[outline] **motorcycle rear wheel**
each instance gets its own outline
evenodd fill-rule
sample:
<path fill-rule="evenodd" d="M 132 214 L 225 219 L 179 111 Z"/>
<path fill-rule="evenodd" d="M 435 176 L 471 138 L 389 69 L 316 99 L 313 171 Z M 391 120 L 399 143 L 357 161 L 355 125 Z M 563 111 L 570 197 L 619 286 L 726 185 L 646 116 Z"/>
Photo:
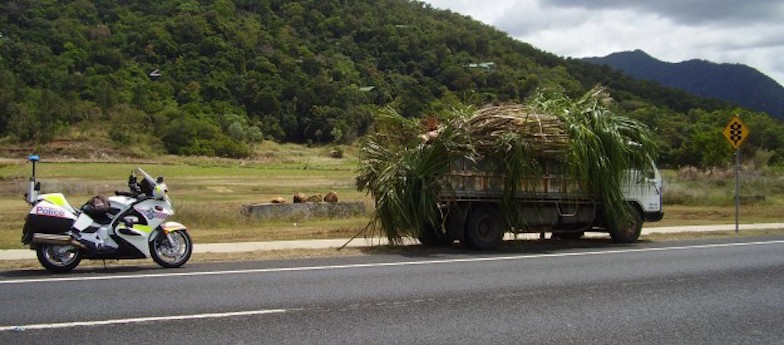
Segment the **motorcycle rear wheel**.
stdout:
<path fill-rule="evenodd" d="M 162 233 L 153 240 L 150 244 L 150 251 L 152 259 L 161 266 L 167 268 L 176 268 L 185 264 L 189 259 L 192 253 L 192 242 L 190 237 L 186 231 L 176 231 L 169 234 L 173 241 L 173 245 L 170 245 L 166 235 Z"/>
<path fill-rule="evenodd" d="M 55 273 L 64 273 L 73 270 L 80 262 L 83 256 L 80 250 L 72 246 L 68 246 L 49 244 L 39 244 L 36 249 L 37 257 L 42 266 L 49 271 Z"/>

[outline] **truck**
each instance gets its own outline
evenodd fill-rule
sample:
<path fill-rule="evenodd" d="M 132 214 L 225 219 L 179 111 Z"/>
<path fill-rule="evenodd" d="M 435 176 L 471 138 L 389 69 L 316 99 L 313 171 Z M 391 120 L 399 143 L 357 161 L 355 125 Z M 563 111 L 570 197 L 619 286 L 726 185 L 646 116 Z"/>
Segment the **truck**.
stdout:
<path fill-rule="evenodd" d="M 376 119 L 375 132 L 366 139 L 360 150 L 361 167 L 356 186 L 372 195 L 375 202 L 374 215 L 368 227 L 387 237 L 391 243 L 403 243 L 405 238 L 417 238 L 424 244 L 447 244 L 457 240 L 468 247 L 485 250 L 497 247 L 508 233 L 551 233 L 558 238 L 579 238 L 586 232 L 606 232 L 617 242 L 635 242 L 639 237 L 643 222 L 662 220 L 662 179 L 653 162 L 658 146 L 647 126 L 640 121 L 614 113 L 619 109 L 603 87 L 597 86 L 575 101 L 564 94 L 537 92 L 523 104 L 490 104 L 476 110 L 468 109 L 437 117 L 409 119 L 395 113 L 382 114 Z"/>
<path fill-rule="evenodd" d="M 636 242 L 641 232 L 643 222 L 655 222 L 663 219 L 662 200 L 662 178 L 652 161 L 647 169 L 629 169 L 624 171 L 621 183 L 621 190 L 627 205 L 604 205 L 598 196 L 583 192 L 580 182 L 567 177 L 563 164 L 555 160 L 545 160 L 540 163 L 542 171 L 537 176 L 525 177 L 512 193 L 505 193 L 504 178 L 499 162 L 461 158 L 454 161 L 445 177 L 452 190 L 441 197 L 439 206 L 443 219 L 441 229 L 433 226 L 422 230 L 419 239 L 423 244 L 430 245 L 450 243 L 456 240 L 469 247 L 480 250 L 489 250 L 501 245 L 506 232 L 525 233 L 552 233 L 551 237 L 565 239 L 578 239 L 586 232 L 606 232 L 615 242 L 624 243 Z M 626 220 L 612 222 L 605 220 L 605 207 L 625 207 Z M 504 198 L 511 198 L 511 208 Z"/>

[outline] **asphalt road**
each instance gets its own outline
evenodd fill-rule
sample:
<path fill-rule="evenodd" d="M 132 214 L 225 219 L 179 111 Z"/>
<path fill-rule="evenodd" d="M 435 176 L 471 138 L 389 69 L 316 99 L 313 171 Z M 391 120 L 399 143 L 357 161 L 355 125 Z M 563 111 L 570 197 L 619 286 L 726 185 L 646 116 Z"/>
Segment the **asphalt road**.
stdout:
<path fill-rule="evenodd" d="M 780 343 L 784 342 L 784 238 L 746 238 L 734 240 L 713 240 L 616 245 L 596 240 L 519 247 L 512 245 L 493 253 L 477 253 L 454 248 L 432 251 L 402 249 L 394 254 L 343 258 L 188 265 L 184 269 L 169 270 L 150 267 L 76 270 L 73 274 L 52 276 L 39 270 L 0 272 L 0 344 L 82 343 L 163 344 L 414 344 L 555 343 L 559 344 L 696 343 L 715 344 Z"/>

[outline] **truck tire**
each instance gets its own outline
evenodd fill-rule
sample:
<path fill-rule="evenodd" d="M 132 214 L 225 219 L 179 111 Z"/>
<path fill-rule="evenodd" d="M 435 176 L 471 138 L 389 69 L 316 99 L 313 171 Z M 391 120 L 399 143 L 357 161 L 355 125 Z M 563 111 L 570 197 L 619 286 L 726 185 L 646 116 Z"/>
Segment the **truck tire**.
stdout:
<path fill-rule="evenodd" d="M 469 247 L 479 250 L 490 250 L 496 248 L 502 243 L 505 232 L 505 222 L 501 213 L 496 207 L 490 206 L 482 206 L 472 210 L 468 218 L 465 231 L 465 238 Z"/>
<path fill-rule="evenodd" d="M 633 243 L 637 241 L 641 232 L 643 220 L 640 210 L 636 207 L 632 206 L 629 218 L 626 222 L 622 222 L 619 227 L 611 226 L 613 225 L 608 226 L 609 233 L 613 241 L 619 243 Z"/>

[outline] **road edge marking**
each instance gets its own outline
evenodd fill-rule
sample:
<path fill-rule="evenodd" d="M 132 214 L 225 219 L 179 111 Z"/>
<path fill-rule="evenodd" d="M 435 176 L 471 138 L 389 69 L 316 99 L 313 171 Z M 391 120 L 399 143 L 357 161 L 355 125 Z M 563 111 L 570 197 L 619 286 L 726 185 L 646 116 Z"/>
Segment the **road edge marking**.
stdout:
<path fill-rule="evenodd" d="M 257 310 L 219 313 L 212 313 L 185 315 L 147 317 L 116 319 L 93 321 L 85 321 L 54 323 L 48 323 L 24 325 L 12 326 L 0 326 L 0 332 L 7 331 L 16 331 L 20 332 L 30 330 L 58 329 L 88 326 L 98 326 L 122 324 L 140 323 L 162 321 L 190 320 L 197 319 L 211 319 L 259 315 L 281 313 L 288 311 L 284 309 L 267 309 L 265 310 Z"/>

